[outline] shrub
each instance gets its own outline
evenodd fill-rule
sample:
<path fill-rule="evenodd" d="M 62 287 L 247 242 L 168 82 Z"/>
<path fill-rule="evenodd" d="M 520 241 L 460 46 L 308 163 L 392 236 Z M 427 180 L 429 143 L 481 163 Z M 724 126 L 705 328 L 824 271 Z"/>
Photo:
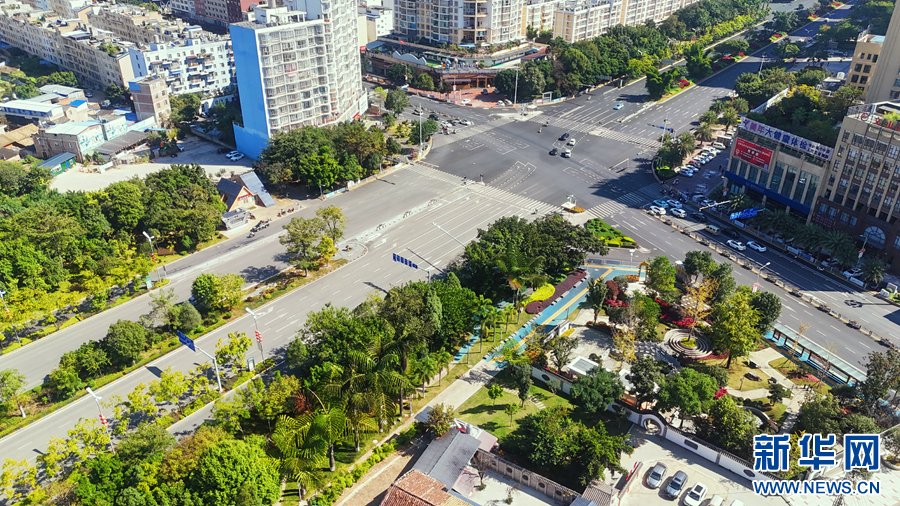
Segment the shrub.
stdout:
<path fill-rule="evenodd" d="M 535 301 L 527 304 L 525 308 L 526 312 L 530 314 L 535 314 L 539 313 L 548 307 L 558 299 L 565 293 L 586 277 L 586 271 L 579 269 L 574 271 L 569 272 L 567 277 L 560 283 L 556 286 L 552 296 L 542 301 Z"/>

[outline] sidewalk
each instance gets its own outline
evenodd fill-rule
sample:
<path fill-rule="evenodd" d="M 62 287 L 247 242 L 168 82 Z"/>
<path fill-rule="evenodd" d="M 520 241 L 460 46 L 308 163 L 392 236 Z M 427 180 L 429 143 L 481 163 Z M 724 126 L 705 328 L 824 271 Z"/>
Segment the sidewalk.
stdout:
<path fill-rule="evenodd" d="M 802 394 L 803 390 L 777 370 L 770 366 L 769 362 L 785 357 L 776 350 L 768 347 L 762 350 L 751 352 L 748 358 L 756 363 L 760 371 L 774 379 L 782 386 L 791 392 L 791 397 L 785 401 L 787 417 L 779 432 L 785 434 L 790 432 L 799 415 L 800 408 L 805 398 Z M 743 391 L 730 387 L 726 387 L 727 394 L 744 399 L 755 399 L 766 398 L 769 394 L 768 389 L 764 388 Z"/>

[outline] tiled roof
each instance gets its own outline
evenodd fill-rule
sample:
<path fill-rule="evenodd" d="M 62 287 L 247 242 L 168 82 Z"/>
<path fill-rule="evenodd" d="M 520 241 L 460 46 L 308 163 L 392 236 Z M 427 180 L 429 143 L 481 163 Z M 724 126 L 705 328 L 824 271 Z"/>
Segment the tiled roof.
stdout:
<path fill-rule="evenodd" d="M 388 490 L 380 506 L 443 506 L 452 497 L 443 490 L 443 485 L 436 480 L 416 470 L 411 470 L 398 479 Z"/>
<path fill-rule="evenodd" d="M 1 135 L 0 136 L 0 147 L 5 147 L 11 144 L 33 145 L 32 135 L 38 133 L 39 129 L 37 125 L 33 124 L 28 124 L 21 127 Z"/>
<path fill-rule="evenodd" d="M 590 484 L 582 495 L 583 498 L 593 502 L 597 506 L 609 506 L 615 491 L 609 484 L 599 480 L 596 480 Z"/>

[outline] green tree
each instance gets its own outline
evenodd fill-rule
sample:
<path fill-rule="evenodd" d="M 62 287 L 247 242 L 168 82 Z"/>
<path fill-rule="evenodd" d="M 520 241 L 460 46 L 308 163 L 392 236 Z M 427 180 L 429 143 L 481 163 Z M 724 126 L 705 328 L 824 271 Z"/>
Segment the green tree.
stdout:
<path fill-rule="evenodd" d="M 236 397 L 231 399 L 221 398 L 217 399 L 212 409 L 211 415 L 217 426 L 229 433 L 233 433 L 239 430 L 243 435 L 242 421 L 248 419 L 250 415 L 249 409 L 245 403 L 240 399 Z"/>
<path fill-rule="evenodd" d="M 730 54 L 735 55 L 742 52 L 746 52 L 749 48 L 749 42 L 743 39 L 739 38 L 735 38 L 728 40 L 724 41 L 721 45 L 724 51 Z"/>
<path fill-rule="evenodd" d="M 781 402 L 785 398 L 791 396 L 791 392 L 780 384 L 778 383 L 773 383 L 768 386 L 768 391 L 769 393 L 767 397 L 771 405 L 775 405 Z"/>
<path fill-rule="evenodd" d="M 706 417 L 697 419 L 697 433 L 707 441 L 736 455 L 746 458 L 751 457 L 751 452 L 753 437 L 758 434 L 755 422 L 755 417 L 736 403 L 733 397 L 726 395 L 712 401 Z"/>
<path fill-rule="evenodd" d="M 702 142 L 706 142 L 713 141 L 715 138 L 710 124 L 705 122 L 701 122 L 695 130 L 694 134 L 698 140 Z"/>
<path fill-rule="evenodd" d="M 344 230 L 346 227 L 346 219 L 341 208 L 337 206 L 332 205 L 327 207 L 316 209 L 316 216 L 321 219 L 325 229 L 324 234 L 332 239 L 335 244 L 344 236 Z"/>
<path fill-rule="evenodd" d="M 421 73 L 416 77 L 415 82 L 415 87 L 423 90 L 430 91 L 434 90 L 434 83 L 433 79 L 431 75 L 427 73 Z"/>
<path fill-rule="evenodd" d="M 25 375 L 21 374 L 17 369 L 5 369 L 0 372 L 0 407 L 6 408 L 2 411 L 4 415 L 14 407 L 18 408 L 24 419 L 25 413 L 20 402 L 20 396 L 24 391 L 27 384 Z"/>
<path fill-rule="evenodd" d="M 729 108 L 723 113 L 721 117 L 720 122 L 726 129 L 726 133 L 731 127 L 740 123 L 741 119 L 737 112 L 733 108 Z"/>
<path fill-rule="evenodd" d="M 664 384 L 665 375 L 671 370 L 671 366 L 664 362 L 655 360 L 651 355 L 643 355 L 636 360 L 631 366 L 630 372 L 627 376 L 628 381 L 632 384 L 632 389 L 631 393 L 635 395 L 640 403 L 649 402 L 656 398 L 656 389 Z"/>
<path fill-rule="evenodd" d="M 252 340 L 244 332 L 239 333 L 229 333 L 227 342 L 220 338 L 217 343 L 215 352 L 215 356 L 220 365 L 224 367 L 230 365 L 236 368 L 239 367 L 252 344 Z"/>
<path fill-rule="evenodd" d="M 764 291 L 752 295 L 750 302 L 750 306 L 755 310 L 758 316 L 758 328 L 761 333 L 765 333 L 779 317 L 782 309 L 782 305 L 780 297 L 772 292 Z"/>
<path fill-rule="evenodd" d="M 717 264 L 713 263 L 713 267 L 708 271 L 704 272 L 704 279 L 711 279 L 715 281 L 715 290 L 712 297 L 713 305 L 718 306 L 731 297 L 735 293 L 737 284 L 733 276 L 733 269 L 732 264 L 728 262 L 724 262 Z"/>
<path fill-rule="evenodd" d="M 588 292 L 586 302 L 593 312 L 593 321 L 597 321 L 599 313 L 602 309 L 605 302 L 608 291 L 608 289 L 603 279 L 593 279 L 588 286 Z"/>
<path fill-rule="evenodd" d="M 271 422 L 280 416 L 290 411 L 290 407 L 294 396 L 302 387 L 300 380 L 296 377 L 291 375 L 283 375 L 277 370 L 273 379 L 266 387 L 260 403 L 257 409 L 260 416 L 268 422 L 271 431 Z"/>
<path fill-rule="evenodd" d="M 277 467 L 266 456 L 262 448 L 264 440 L 258 436 L 245 441 L 226 440 L 213 447 L 207 448 L 203 453 L 188 485 L 192 489 L 200 496 L 205 504 L 215 504 L 221 506 L 243 506 L 247 504 L 272 504 L 280 497 L 280 481 Z"/>
<path fill-rule="evenodd" d="M 867 284 L 877 285 L 883 281 L 886 268 L 884 263 L 881 259 L 874 257 L 869 257 L 862 265 L 861 269 L 863 272 L 863 278 Z"/>
<path fill-rule="evenodd" d="M 187 93 L 189 94 L 174 95 L 170 96 L 169 99 L 171 109 L 170 116 L 170 120 L 177 125 L 188 123 L 194 121 L 198 116 L 201 104 L 200 95 L 197 93 Z"/>
<path fill-rule="evenodd" d="M 454 411 L 452 406 L 445 406 L 441 404 L 434 405 L 428 415 L 428 419 L 425 423 L 426 430 L 430 432 L 436 437 L 440 437 L 444 435 L 449 431 L 454 420 Z"/>
<path fill-rule="evenodd" d="M 149 386 L 148 393 L 154 397 L 154 402 L 158 404 L 171 403 L 177 406 L 182 396 L 188 392 L 189 384 L 185 380 L 184 374 L 180 371 L 173 371 L 171 366 L 160 373 L 159 379 L 153 381 Z"/>
<path fill-rule="evenodd" d="M 808 433 L 835 434 L 841 434 L 840 420 L 844 412 L 835 398 L 831 396 L 815 395 L 808 398 L 801 406 L 799 415 L 797 421 L 797 428 Z"/>
<path fill-rule="evenodd" d="M 197 309 L 192 304 L 188 303 L 177 306 L 177 313 L 174 319 L 174 326 L 176 329 L 187 333 L 192 331 L 202 324 L 202 317 Z"/>
<path fill-rule="evenodd" d="M 499 385 L 493 383 L 486 387 L 488 390 L 488 395 L 492 402 L 495 407 L 497 399 L 502 398 L 503 392 L 503 388 Z"/>
<path fill-rule="evenodd" d="M 304 218 L 294 218 L 283 228 L 288 232 L 279 241 L 286 246 L 289 259 L 298 269 L 303 269 L 306 277 L 309 273 L 309 269 L 317 269 L 319 256 L 317 245 L 326 229 L 325 223 L 319 218 L 308 219 Z"/>
<path fill-rule="evenodd" d="M 125 464 L 138 464 L 142 462 L 159 463 L 176 444 L 175 437 L 158 424 L 143 424 L 136 431 L 128 434 L 116 447 L 116 454 Z"/>
<path fill-rule="evenodd" d="M 397 88 L 388 91 L 385 101 L 385 106 L 396 115 L 399 116 L 405 108 L 409 106 L 409 99 L 407 94 L 404 90 Z"/>
<path fill-rule="evenodd" d="M 727 301 L 715 307 L 713 314 L 713 322 L 710 334 L 715 348 L 729 352 L 729 356 L 727 361 L 726 368 L 730 368 L 733 359 L 746 356 L 755 348 L 756 340 L 760 337 L 759 322 L 760 316 L 750 303 L 750 294 L 738 292 Z"/>
<path fill-rule="evenodd" d="M 648 268 L 645 283 L 646 288 L 656 295 L 659 299 L 672 303 L 677 296 L 679 291 L 675 288 L 676 274 L 675 266 L 671 264 L 668 258 L 664 256 L 657 256 L 652 259 Z"/>
<path fill-rule="evenodd" d="M 413 68 L 406 64 L 399 64 L 394 64 L 389 67 L 386 73 L 388 77 L 396 83 L 405 84 L 414 74 Z"/>
<path fill-rule="evenodd" d="M 530 394 L 530 389 L 533 383 L 530 377 L 526 377 L 519 382 L 518 387 L 517 395 L 521 401 L 521 407 L 524 408 L 525 401 L 529 398 Z"/>
<path fill-rule="evenodd" d="M 409 144 L 418 145 L 428 141 L 434 133 L 439 132 L 439 124 L 433 119 L 428 119 L 422 123 L 421 132 L 420 131 L 419 122 L 413 123 L 410 131 Z"/>
<path fill-rule="evenodd" d="M 234 274 L 219 275 L 208 273 L 204 273 L 197 277 L 192 284 L 191 294 L 201 306 L 208 311 L 223 311 L 228 310 L 238 303 L 243 295 L 242 287 L 245 281 L 241 276 Z"/>
<path fill-rule="evenodd" d="M 664 412 L 677 408 L 681 411 L 679 416 L 683 423 L 684 419 L 697 417 L 712 400 L 718 389 L 715 379 L 692 369 L 684 368 L 679 373 L 667 376 L 659 391 L 657 408 Z"/>
<path fill-rule="evenodd" d="M 100 200 L 104 213 L 112 226 L 117 229 L 129 233 L 135 230 L 138 224 L 146 214 L 143 202 L 143 185 L 136 181 L 122 181 L 110 185 L 102 192 Z"/>
<path fill-rule="evenodd" d="M 620 399 L 624 393 L 624 388 L 620 379 L 617 374 L 598 367 L 591 370 L 588 375 L 579 377 L 572 387 L 572 397 L 576 404 L 586 412 L 592 415 L 605 411 L 609 405 Z"/>
<path fill-rule="evenodd" d="M 504 408 L 504 413 L 508 415 L 510 419 L 509 425 L 512 426 L 513 416 L 520 410 L 520 406 L 514 403 L 508 403 Z"/>
<path fill-rule="evenodd" d="M 119 320 L 118 322 L 110 326 L 106 335 L 102 341 L 102 345 L 113 365 L 122 368 L 132 365 L 137 360 L 148 345 L 147 331 L 141 324 L 125 320 Z"/>
<path fill-rule="evenodd" d="M 566 336 L 565 334 L 561 334 L 552 340 L 549 347 L 553 354 L 553 361 L 557 371 L 562 371 L 563 367 L 569 363 L 572 355 L 577 348 L 579 343 L 577 338 L 573 335 Z"/>
<path fill-rule="evenodd" d="M 866 379 L 856 384 L 856 392 L 865 411 L 869 413 L 877 412 L 881 399 L 885 398 L 890 390 L 896 388 L 900 385 L 900 354 L 892 348 L 883 353 L 871 352 L 867 355 L 865 364 L 866 374 Z"/>

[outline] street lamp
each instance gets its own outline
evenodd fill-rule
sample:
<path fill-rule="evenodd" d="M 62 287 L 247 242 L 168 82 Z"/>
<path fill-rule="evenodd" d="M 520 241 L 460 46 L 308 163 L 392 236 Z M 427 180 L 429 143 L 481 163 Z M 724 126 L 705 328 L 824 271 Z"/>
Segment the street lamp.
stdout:
<path fill-rule="evenodd" d="M 630 268 L 633 268 L 633 260 L 634 250 L 632 249 L 629 250 L 630 254 Z"/>
<path fill-rule="evenodd" d="M 768 262 L 759 269 L 757 273 L 757 276 L 755 284 L 758 285 L 759 277 L 762 271 L 772 263 L 770 262 Z"/>
<path fill-rule="evenodd" d="M 0 290 L 0 300 L 2 300 L 5 310 L 10 320 L 10 322 L 14 332 L 14 336 L 17 342 L 17 343 L 21 345 L 21 342 L 18 335 L 17 330 L 15 326 L 12 322 L 12 316 L 10 311 L 7 305 L 5 300 L 5 296 L 7 292 L 3 290 Z"/>
<path fill-rule="evenodd" d="M 262 336 L 258 324 L 258 318 L 263 314 L 258 314 L 248 307 L 245 307 L 246 312 L 252 316 L 254 320 L 256 330 L 255 335 L 261 355 L 263 361 L 265 361 L 264 351 L 262 344 Z"/>
<path fill-rule="evenodd" d="M 515 83 L 514 96 L 513 107 L 515 108 L 517 105 L 517 92 L 518 82 L 519 70 L 519 66 L 517 63 L 516 68 L 516 78 Z"/>
<path fill-rule="evenodd" d="M 760 67 L 758 73 L 758 77 L 761 72 L 763 65 L 764 62 L 766 57 L 766 53 L 764 52 L 763 51 L 762 56 L 760 62 Z"/>
<path fill-rule="evenodd" d="M 146 237 L 151 248 L 151 255 L 154 260 L 155 265 L 156 263 L 156 258 L 158 255 L 158 253 L 154 246 L 153 239 L 156 237 L 151 235 L 146 231 L 142 231 L 143 235 Z M 159 268 L 157 263 L 156 267 L 157 277 L 158 277 L 157 282 L 161 282 L 161 277 L 159 273 Z"/>
<path fill-rule="evenodd" d="M 91 387 L 86 387 L 87 393 L 91 395 L 97 403 L 100 421 L 104 428 L 107 434 L 110 438 L 109 443 L 111 452 L 115 455 L 115 450 L 112 444 L 112 440 L 109 431 L 108 425 L 106 420 L 103 415 L 102 411 L 102 407 L 100 401 L 102 397 L 98 395 L 93 391 Z"/>

